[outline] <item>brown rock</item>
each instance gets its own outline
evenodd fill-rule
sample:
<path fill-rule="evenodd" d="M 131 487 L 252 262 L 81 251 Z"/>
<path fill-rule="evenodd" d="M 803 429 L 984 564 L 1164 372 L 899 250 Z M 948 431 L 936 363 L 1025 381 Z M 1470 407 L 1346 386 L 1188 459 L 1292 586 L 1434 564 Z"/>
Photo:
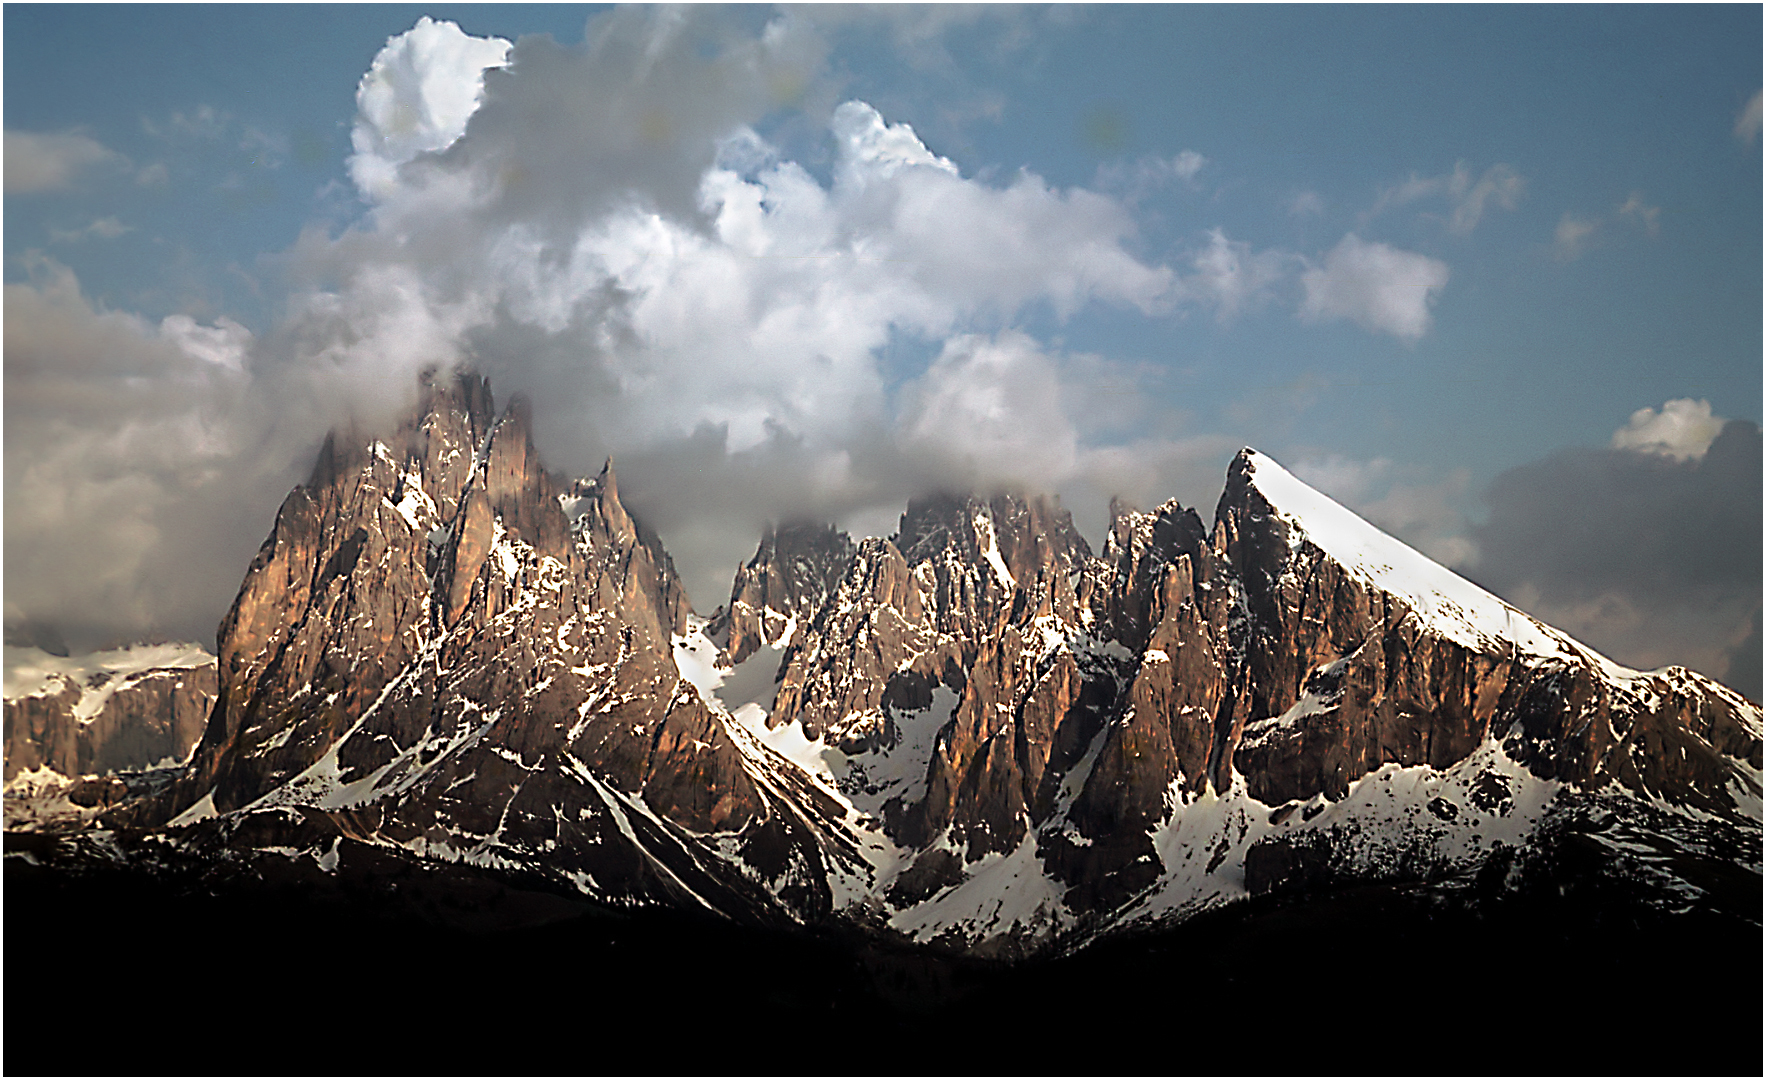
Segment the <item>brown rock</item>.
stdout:
<path fill-rule="evenodd" d="M 115 681 L 101 711 L 83 722 L 74 713 L 86 688 L 65 677 L 58 691 L 5 702 L 5 774 L 8 781 L 20 771 L 46 766 L 69 778 L 151 767 L 166 760 L 187 760 L 201 737 L 216 696 L 216 667 L 212 661 L 198 666 L 118 672 L 101 670 L 92 677 L 94 687 Z"/>
<path fill-rule="evenodd" d="M 731 664 L 739 664 L 761 646 L 778 644 L 792 625 L 806 632 L 852 564 L 857 549 L 849 537 L 831 526 L 792 522 L 777 528 L 767 527 L 754 558 L 737 572 L 729 604 L 721 621 L 711 629 L 714 634 L 727 633 L 726 653 Z"/>

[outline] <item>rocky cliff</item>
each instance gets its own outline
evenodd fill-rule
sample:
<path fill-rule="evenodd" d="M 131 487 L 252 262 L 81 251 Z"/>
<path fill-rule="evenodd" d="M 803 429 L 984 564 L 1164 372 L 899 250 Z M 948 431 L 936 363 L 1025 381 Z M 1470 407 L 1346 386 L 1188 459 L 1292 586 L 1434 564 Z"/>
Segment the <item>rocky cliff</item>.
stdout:
<path fill-rule="evenodd" d="M 707 629 L 708 636 L 725 638 L 726 662 L 732 665 L 741 663 L 760 648 L 790 644 L 800 629 L 807 630 L 846 574 L 854 559 L 855 546 L 848 535 L 826 525 L 796 523 L 767 528 L 755 557 L 737 570 L 729 604 Z"/>
<path fill-rule="evenodd" d="M 1382 880 L 1537 879 L 1569 833 L 1636 853 L 1672 904 L 1716 902 L 1710 880 L 1760 880 L 1761 713 L 1757 705 L 1683 668 L 1641 674 L 1618 666 L 1385 536 L 1249 449 L 1234 461 L 1212 525 L 1174 501 L 1147 512 L 1118 504 L 1101 553 L 1094 553 L 1053 500 L 1008 493 L 935 495 L 910 502 L 894 537 L 853 541 L 825 525 L 770 529 L 711 622 L 694 616 L 661 543 L 624 509 L 611 464 L 595 479 L 560 481 L 541 468 L 520 402 L 498 415 L 480 378 L 428 379 L 413 417 L 389 436 L 334 436 L 307 482 L 289 495 L 220 632 L 219 700 L 188 773 L 169 794 L 116 810 L 113 821 L 168 828 L 196 849 L 294 852 L 322 870 L 349 849 L 519 873 L 604 903 L 702 907 L 739 920 L 838 927 L 944 949 L 1014 957 L 1178 919 L 1257 893 Z"/>
<path fill-rule="evenodd" d="M 215 658 L 198 645 L 141 645 L 71 658 L 50 655 L 34 648 L 6 647 L 5 727 L 5 778 L 8 783 L 21 774 L 47 770 L 68 779 L 186 761 L 202 735 L 216 694 Z"/>
<path fill-rule="evenodd" d="M 329 440 L 308 483 L 289 494 L 220 631 L 220 700 L 188 774 L 166 800 L 136 809 L 132 820 L 203 826 L 219 842 L 321 846 L 344 837 L 400 848 L 416 857 L 494 865 L 532 864 L 553 880 L 611 901 L 685 904 L 766 919 L 779 909 L 825 912 L 831 904 L 817 836 L 794 801 L 753 771 L 731 734 L 675 663 L 677 643 L 696 622 L 666 552 L 624 508 L 611 464 L 595 479 L 559 483 L 541 468 L 519 400 L 497 415 L 486 383 L 471 376 L 430 381 L 413 418 L 386 438 Z"/>

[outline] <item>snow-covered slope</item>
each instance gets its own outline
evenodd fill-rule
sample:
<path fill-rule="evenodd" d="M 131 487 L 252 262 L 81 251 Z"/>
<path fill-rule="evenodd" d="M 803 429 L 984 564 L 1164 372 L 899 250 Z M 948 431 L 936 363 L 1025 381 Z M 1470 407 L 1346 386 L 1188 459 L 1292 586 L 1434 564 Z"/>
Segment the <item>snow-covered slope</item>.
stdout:
<path fill-rule="evenodd" d="M 73 714 L 84 723 L 97 717 L 112 694 L 127 685 L 132 677 L 151 671 L 201 668 L 214 665 L 215 657 L 197 643 L 164 643 L 130 646 L 71 657 L 54 655 L 33 647 L 4 646 L 4 700 L 9 702 L 58 693 L 72 686 L 82 692 Z"/>
<path fill-rule="evenodd" d="M 1430 631 L 1473 648 L 1515 648 L 1541 657 L 1565 655 L 1570 642 L 1531 617 L 1385 533 L 1300 480 L 1268 456 L 1249 449 L 1244 453 L 1248 481 L 1286 523 L 1291 546 L 1310 540 L 1357 579 L 1372 588 L 1404 600 Z M 1580 645 L 1574 647 L 1592 655 L 1592 651 Z"/>

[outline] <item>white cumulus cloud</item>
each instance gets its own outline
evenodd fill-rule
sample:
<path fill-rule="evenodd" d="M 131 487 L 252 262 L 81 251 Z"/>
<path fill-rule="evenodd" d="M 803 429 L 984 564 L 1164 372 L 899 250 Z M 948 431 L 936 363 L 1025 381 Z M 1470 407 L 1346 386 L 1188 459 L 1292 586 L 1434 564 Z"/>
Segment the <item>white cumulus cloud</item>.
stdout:
<path fill-rule="evenodd" d="M 1245 311 L 1255 309 L 1269 299 L 1275 286 L 1289 275 L 1300 262 L 1297 256 L 1277 250 L 1253 251 L 1248 243 L 1229 240 L 1221 229 L 1210 230 L 1208 246 L 1191 257 L 1192 273 L 1185 276 L 1182 283 L 1189 296 L 1210 303 L 1223 323 Z"/>
<path fill-rule="evenodd" d="M 695 597 L 709 609 L 768 517 L 877 522 L 928 487 L 1013 484 L 1070 494 L 1095 531 L 1110 496 L 1210 498 L 1233 445 L 1187 436 L 1177 419 L 1136 441 L 1120 419 L 1136 406 L 1133 375 L 1024 332 L 1100 304 L 1157 316 L 1194 306 L 1230 318 L 1268 301 L 1308 263 L 1293 253 L 1255 250 L 1217 230 L 1176 268 L 1146 254 L 1130 198 L 1055 184 L 1033 173 L 969 176 L 911 126 L 835 94 L 817 14 L 783 9 L 756 32 L 720 8 L 621 8 L 592 16 L 580 47 L 533 35 L 513 44 L 428 18 L 387 42 L 360 83 L 349 175 L 369 208 L 342 232 L 310 228 L 281 262 L 291 283 L 274 322 L 255 333 L 228 319 L 177 313 L 156 323 L 99 309 L 58 269 L 7 289 L 6 482 L 9 580 L 7 615 L 9 626 L 58 612 L 68 637 L 130 636 L 152 627 L 213 627 L 286 490 L 330 425 L 383 423 L 413 401 L 417 371 L 470 364 L 490 376 L 500 399 L 526 393 L 549 468 L 592 472 L 612 452 L 634 508 L 663 534 Z M 1349 237 L 1307 274 L 1307 312 L 1414 339 L 1427 327 L 1428 294 L 1447 279 L 1444 264 Z M 1205 160 L 1190 152 L 1156 163 L 1164 180 L 1193 179 Z M 199 111 L 190 128 L 227 123 Z"/>
<path fill-rule="evenodd" d="M 1075 467 L 1079 438 L 1064 410 L 1058 367 L 1027 334 L 1011 332 L 992 338 L 970 335 L 952 338 L 914 389 L 914 400 L 903 420 L 907 445 L 951 459 L 951 476 L 972 482 L 1014 482 L 1048 490 Z"/>
<path fill-rule="evenodd" d="M 358 114 L 352 134 L 353 154 L 348 164 L 353 182 L 370 199 L 394 190 L 397 168 L 418 155 L 443 150 L 459 138 L 481 101 L 484 69 L 504 64 L 512 43 L 499 38 L 478 38 L 465 34 L 456 24 L 423 16 L 412 30 L 390 39 L 361 80 L 356 95 Z"/>
<path fill-rule="evenodd" d="M 1057 188 L 1026 170 L 999 182 L 967 177 L 914 131 L 861 100 L 827 106 L 815 170 L 755 133 L 754 124 L 777 105 L 777 89 L 817 71 L 826 47 L 788 11 L 755 38 L 728 31 L 715 11 L 624 9 L 596 18 L 581 49 L 527 37 L 503 55 L 491 44 L 461 46 L 444 24 L 426 24 L 387 44 L 363 93 L 358 131 L 380 138 L 388 101 L 429 101 L 424 81 L 440 69 L 483 94 L 456 95 L 452 121 L 395 151 L 358 141 L 358 161 L 398 164 L 354 171 L 375 208 L 362 224 L 336 237 L 304 236 L 293 262 L 312 282 L 260 350 L 328 375 L 328 385 L 401 386 L 420 368 L 468 361 L 490 374 L 501 395 L 522 391 L 536 400 L 536 435 L 555 469 L 591 469 L 612 452 L 644 512 L 669 541 L 695 595 L 713 595 L 769 513 L 845 518 L 903 500 L 927 484 L 1016 483 L 1050 490 L 1075 473 L 1080 447 L 1063 357 L 1014 327 L 1036 309 L 1063 319 L 1094 302 L 1158 314 L 1193 300 L 1173 270 L 1136 254 L 1137 223 L 1123 202 L 1091 190 Z M 453 42 L 445 55 L 420 47 L 414 35 Z M 748 505 L 728 506 L 730 491 L 746 493 Z"/>
<path fill-rule="evenodd" d="M 861 102 L 848 101 L 835 110 L 830 127 L 840 146 L 842 167 L 840 179 L 850 185 L 863 186 L 871 176 L 887 180 L 904 168 L 928 167 L 953 176 L 959 176 L 959 170 L 951 161 L 930 152 L 907 124 L 887 124 L 875 109 Z"/>
<path fill-rule="evenodd" d="M 1633 413 L 1626 424 L 1614 432 L 1610 444 L 1612 448 L 1661 455 L 1680 461 L 1702 458 L 1727 421 L 1713 415 L 1709 401 L 1684 398 L 1668 400 L 1658 409 L 1645 407 Z"/>
<path fill-rule="evenodd" d="M 1300 311 L 1304 318 L 1324 320 L 1347 318 L 1371 330 L 1382 331 L 1411 342 L 1419 339 L 1429 330 L 1431 301 L 1448 281 L 1449 269 L 1446 263 L 1420 254 L 1398 250 L 1383 243 L 1364 241 L 1350 232 L 1325 257 L 1323 265 L 1310 267 L 1300 277 L 1306 294 Z"/>

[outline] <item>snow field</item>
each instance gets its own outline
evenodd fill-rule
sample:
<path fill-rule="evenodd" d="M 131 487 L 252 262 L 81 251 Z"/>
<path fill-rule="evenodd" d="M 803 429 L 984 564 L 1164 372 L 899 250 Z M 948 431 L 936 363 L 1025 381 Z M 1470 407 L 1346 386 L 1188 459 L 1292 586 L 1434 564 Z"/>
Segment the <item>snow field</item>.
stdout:
<path fill-rule="evenodd" d="M 81 689 L 81 698 L 74 708 L 74 716 L 84 724 L 99 716 L 112 695 L 144 675 L 163 669 L 194 669 L 215 663 L 215 657 L 194 642 L 132 646 L 71 657 L 57 657 L 34 647 L 4 646 L 4 700 L 9 701 L 60 693 L 69 686 Z"/>

